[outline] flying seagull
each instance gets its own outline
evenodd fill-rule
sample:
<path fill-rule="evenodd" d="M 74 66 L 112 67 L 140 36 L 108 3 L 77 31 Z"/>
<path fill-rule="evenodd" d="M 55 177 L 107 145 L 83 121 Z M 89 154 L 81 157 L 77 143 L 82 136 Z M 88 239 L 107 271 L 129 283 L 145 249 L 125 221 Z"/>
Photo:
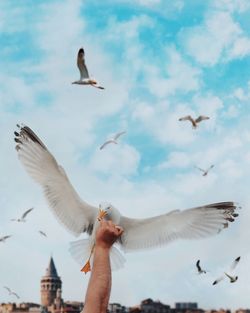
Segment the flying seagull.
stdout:
<path fill-rule="evenodd" d="M 90 253 L 95 240 L 96 227 L 99 225 L 98 217 L 112 220 L 114 224 L 122 227 L 125 230 L 117 243 L 125 253 L 164 245 L 177 239 L 196 239 L 206 237 L 217 234 L 224 229 L 228 227 L 229 223 L 234 221 L 233 215 L 238 206 L 233 202 L 223 202 L 210 204 L 181 211 L 177 210 L 171 211 L 167 213 L 149 218 L 136 219 L 123 216 L 112 204 L 102 204 L 99 208 L 91 205 L 81 199 L 71 184 L 62 166 L 59 165 L 54 157 L 44 144 L 32 130 L 27 126 L 19 126 L 19 132 L 15 133 L 16 148 L 19 159 L 27 171 L 34 180 L 41 185 L 50 207 L 58 220 L 74 235 L 78 236 L 83 233 L 89 234 L 89 238 L 72 243 L 70 250 L 73 256 L 83 265 Z M 113 246 L 111 252 L 111 263 L 112 269 L 121 267 L 124 262 L 124 258 L 117 248 Z"/>
<path fill-rule="evenodd" d="M 85 63 L 85 53 L 83 48 L 80 48 L 78 52 L 77 59 L 77 65 L 80 72 L 80 79 L 76 81 L 72 82 L 72 84 L 85 85 L 89 85 L 99 89 L 104 89 L 104 87 L 100 86 L 96 80 L 92 78 L 90 78 L 87 67 Z"/>
<path fill-rule="evenodd" d="M 198 123 L 202 122 L 201 121 L 210 119 L 210 118 L 206 116 L 202 116 L 202 115 L 195 119 L 193 118 L 189 115 L 186 116 L 178 119 L 180 120 L 178 121 L 190 121 L 192 124 L 192 126 L 195 130 L 198 126 Z"/>
<path fill-rule="evenodd" d="M 42 236 L 47 237 L 47 234 L 44 232 L 40 230 L 38 231 Z"/>
<path fill-rule="evenodd" d="M 206 274 L 206 271 L 201 268 L 200 264 L 200 260 L 199 259 L 196 263 L 196 267 L 198 271 L 199 274 L 204 274 L 202 273 Z"/>
<path fill-rule="evenodd" d="M 104 143 L 102 145 L 100 148 L 101 151 L 105 146 L 107 146 L 109 144 L 113 143 L 114 144 L 118 144 L 117 139 L 122 135 L 126 133 L 126 131 L 122 131 L 122 132 L 117 133 L 114 137 L 108 140 Z"/>
<path fill-rule="evenodd" d="M 25 219 L 29 213 L 34 209 L 32 208 L 29 209 L 23 213 L 24 214 L 20 217 L 22 218 L 15 219 L 11 219 L 11 221 L 22 222 L 26 222 L 26 219 Z"/>
<path fill-rule="evenodd" d="M 20 299 L 19 295 L 11 290 L 9 287 L 4 286 L 4 287 L 9 293 L 9 295 L 14 295 L 16 298 Z"/>
<path fill-rule="evenodd" d="M 0 237 L 0 242 L 4 243 L 8 238 L 13 237 L 11 235 L 8 235 Z"/>
<path fill-rule="evenodd" d="M 213 168 L 214 168 L 214 165 L 212 165 L 207 169 L 206 170 L 196 166 L 196 168 L 202 172 L 203 172 L 202 176 L 207 176 L 209 171 Z"/>
<path fill-rule="evenodd" d="M 219 283 L 220 282 L 226 278 L 224 277 L 228 277 L 229 278 L 231 283 L 233 283 L 237 281 L 238 280 L 238 276 L 234 276 L 225 272 L 224 273 L 224 274 L 213 282 L 213 285 L 215 285 Z M 232 264 L 229 270 L 231 272 L 235 271 L 234 270 L 238 264 L 240 260 L 240 257 L 237 257 Z"/>

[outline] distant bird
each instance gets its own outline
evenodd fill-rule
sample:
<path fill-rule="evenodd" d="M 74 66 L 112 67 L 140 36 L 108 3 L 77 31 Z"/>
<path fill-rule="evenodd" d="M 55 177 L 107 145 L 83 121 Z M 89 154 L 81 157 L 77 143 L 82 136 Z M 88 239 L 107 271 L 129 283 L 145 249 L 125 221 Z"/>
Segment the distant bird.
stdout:
<path fill-rule="evenodd" d="M 80 48 L 78 52 L 77 59 L 77 65 L 79 69 L 80 73 L 80 79 L 76 81 L 72 82 L 72 84 L 85 85 L 89 85 L 99 89 L 104 89 L 104 87 L 100 86 L 96 80 L 92 78 L 89 77 L 89 75 L 85 61 L 85 53 L 83 48 Z"/>
<path fill-rule="evenodd" d="M 8 238 L 12 237 L 12 235 L 8 235 L 6 236 L 0 237 L 0 242 L 4 243 Z"/>
<path fill-rule="evenodd" d="M 224 274 L 213 282 L 213 285 L 215 285 L 219 283 L 220 282 L 226 278 L 224 277 L 228 277 L 229 278 L 231 283 L 233 283 L 237 281 L 238 280 L 238 276 L 229 275 L 228 273 L 224 272 Z M 234 271 L 234 270 L 238 264 L 240 260 L 240 257 L 237 257 L 232 264 L 229 270 L 230 272 Z"/>
<path fill-rule="evenodd" d="M 91 264 L 92 260 L 88 258 L 92 250 L 95 240 L 96 229 L 99 227 L 99 218 L 104 218 L 111 221 L 116 225 L 121 226 L 124 230 L 120 238 L 117 242 L 125 252 L 134 251 L 161 246 L 177 239 L 196 239 L 206 237 L 217 234 L 224 229 L 228 227 L 229 223 L 234 221 L 233 215 L 238 206 L 233 202 L 225 202 L 215 203 L 189 209 L 183 211 L 175 210 L 161 215 L 148 218 L 136 219 L 123 216 L 112 204 L 101 204 L 99 208 L 91 205 L 81 199 L 72 186 L 62 166 L 59 165 L 54 157 L 35 133 L 27 126 L 22 126 L 15 137 L 17 154 L 19 159 L 27 171 L 34 180 L 41 185 L 50 207 L 57 218 L 70 232 L 77 236 L 83 233 L 89 234 L 89 238 L 77 241 L 71 244 L 70 251 L 74 258 L 79 261 L 82 267 L 82 271 L 87 272 L 85 261 L 87 260 Z M 124 263 L 124 258 L 120 251 L 113 245 L 110 254 L 112 269 L 121 267 Z"/>
<path fill-rule="evenodd" d="M 199 259 L 196 263 L 196 266 L 199 274 L 204 274 L 202 273 L 206 274 L 206 271 L 201 268 L 200 264 L 200 260 Z"/>
<path fill-rule="evenodd" d="M 42 236 L 47 237 L 47 234 L 44 232 L 40 230 L 38 231 Z"/>
<path fill-rule="evenodd" d="M 196 168 L 202 172 L 203 172 L 202 176 L 207 176 L 209 171 L 213 168 L 214 168 L 214 165 L 212 165 L 207 169 L 206 170 L 201 168 L 200 168 L 196 166 Z"/>
<path fill-rule="evenodd" d="M 210 117 L 204 116 L 202 116 L 202 115 L 195 119 L 194 119 L 189 115 L 181 118 L 179 118 L 179 121 L 190 121 L 192 124 L 192 126 L 195 130 L 198 126 L 198 123 L 202 122 L 201 121 L 210 119 Z"/>
<path fill-rule="evenodd" d="M 100 147 L 100 151 L 101 150 L 106 146 L 109 144 L 114 143 L 114 144 L 118 144 L 117 139 L 122 135 L 126 133 L 126 131 L 122 131 L 122 132 L 117 133 L 114 137 L 109 140 L 108 140 Z"/>
<path fill-rule="evenodd" d="M 26 219 L 25 219 L 27 216 L 34 208 L 31 208 L 26 211 L 24 213 L 21 217 L 22 218 L 15 219 L 11 219 L 11 221 L 22 222 L 26 222 Z"/>
<path fill-rule="evenodd" d="M 14 295 L 16 298 L 20 299 L 19 295 L 11 290 L 9 287 L 4 286 L 4 287 L 9 293 L 9 295 Z"/>

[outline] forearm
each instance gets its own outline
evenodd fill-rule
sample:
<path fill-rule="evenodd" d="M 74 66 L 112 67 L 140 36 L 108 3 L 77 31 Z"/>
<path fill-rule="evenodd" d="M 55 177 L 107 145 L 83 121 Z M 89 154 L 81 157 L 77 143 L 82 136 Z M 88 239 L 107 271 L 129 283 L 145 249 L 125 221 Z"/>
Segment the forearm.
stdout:
<path fill-rule="evenodd" d="M 109 249 L 98 246 L 95 247 L 94 256 L 93 267 L 86 295 L 84 309 L 83 313 L 106 313 L 107 308 L 109 300 L 111 287 L 111 273 L 109 253 Z"/>

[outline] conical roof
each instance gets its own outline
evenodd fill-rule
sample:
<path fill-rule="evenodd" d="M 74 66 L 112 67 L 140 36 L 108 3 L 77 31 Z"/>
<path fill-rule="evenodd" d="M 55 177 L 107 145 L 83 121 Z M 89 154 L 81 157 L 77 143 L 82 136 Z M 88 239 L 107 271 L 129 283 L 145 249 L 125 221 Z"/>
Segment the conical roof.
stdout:
<path fill-rule="evenodd" d="M 53 258 L 51 256 L 48 267 L 46 270 L 45 276 L 54 277 L 58 278 L 57 270 L 56 269 Z"/>

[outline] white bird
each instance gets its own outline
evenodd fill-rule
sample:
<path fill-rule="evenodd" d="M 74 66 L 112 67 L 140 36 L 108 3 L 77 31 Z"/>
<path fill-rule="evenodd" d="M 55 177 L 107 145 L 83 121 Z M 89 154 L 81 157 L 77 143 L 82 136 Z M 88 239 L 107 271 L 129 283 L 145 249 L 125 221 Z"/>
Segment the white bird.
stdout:
<path fill-rule="evenodd" d="M 203 172 L 202 176 L 207 176 L 209 171 L 213 168 L 214 168 L 214 165 L 212 165 L 207 169 L 205 170 L 201 168 L 196 166 L 196 168 L 202 172 Z"/>
<path fill-rule="evenodd" d="M 4 286 L 4 287 L 9 293 L 9 295 L 14 295 L 16 298 L 20 299 L 19 295 L 11 290 L 9 287 Z"/>
<path fill-rule="evenodd" d="M 24 214 L 20 217 L 22 218 L 15 219 L 11 219 L 11 221 L 22 222 L 26 222 L 26 219 L 25 219 L 29 213 L 34 209 L 32 208 L 29 209 L 23 213 Z"/>
<path fill-rule="evenodd" d="M 126 131 L 121 131 L 123 132 L 120 132 L 116 134 L 115 135 L 114 137 L 110 139 L 103 143 L 101 147 L 100 146 L 100 150 L 101 150 L 106 146 L 109 144 L 113 143 L 114 144 L 118 144 L 118 143 L 117 141 L 120 136 L 126 133 Z"/>
<path fill-rule="evenodd" d="M 114 224 L 119 225 L 125 230 L 117 244 L 126 252 L 161 246 L 177 239 L 196 239 L 210 236 L 218 233 L 226 227 L 227 229 L 229 222 L 234 222 L 233 215 L 238 206 L 233 202 L 225 202 L 215 203 L 193 208 L 182 211 L 178 210 L 171 211 L 167 213 L 149 218 L 137 219 L 125 217 L 113 206 L 109 204 L 102 204 L 99 209 L 89 204 L 81 199 L 72 186 L 62 166 L 60 166 L 44 144 L 32 130 L 28 126 L 20 127 L 19 133 L 15 133 L 16 148 L 19 159 L 27 171 L 34 180 L 41 185 L 50 207 L 57 219 L 72 233 L 77 236 L 85 232 L 89 234 L 89 238 L 72 243 L 70 250 L 73 256 L 83 265 L 87 258 L 90 254 L 95 240 L 95 231 L 99 224 L 98 218 L 103 218 L 112 220 Z M 111 250 L 111 263 L 112 269 L 121 267 L 124 262 L 124 258 L 120 252 L 113 246 Z"/>
<path fill-rule="evenodd" d="M 72 84 L 85 85 L 89 85 L 99 89 L 104 89 L 104 87 L 100 86 L 96 80 L 92 78 L 90 78 L 85 61 L 85 53 L 83 48 L 80 48 L 78 52 L 77 59 L 77 65 L 80 72 L 80 79 L 76 81 L 72 82 Z"/>
<path fill-rule="evenodd" d="M 238 280 L 238 276 L 234 276 L 230 274 L 230 276 L 228 273 L 224 272 L 224 274 L 213 282 L 213 285 L 216 285 L 217 284 L 223 280 L 227 277 L 229 278 L 231 283 L 233 283 L 237 281 Z M 240 260 L 240 257 L 237 257 L 232 264 L 229 270 L 231 272 L 235 271 L 234 270 L 238 264 Z"/>
<path fill-rule="evenodd" d="M 196 263 L 196 267 L 198 271 L 199 274 L 204 274 L 202 273 L 206 274 L 206 271 L 201 268 L 200 264 L 200 260 L 199 259 Z"/>
<path fill-rule="evenodd" d="M 8 235 L 0 237 L 0 242 L 4 243 L 8 238 L 12 237 L 12 235 Z"/>
<path fill-rule="evenodd" d="M 198 126 L 198 123 L 202 122 L 201 121 L 210 119 L 210 118 L 206 116 L 202 116 L 202 115 L 195 119 L 193 118 L 189 115 L 186 116 L 178 119 L 180 120 L 178 121 L 190 121 L 192 124 L 192 126 L 195 130 Z"/>
<path fill-rule="evenodd" d="M 40 230 L 38 231 L 42 236 L 47 237 L 47 234 L 44 232 Z"/>

